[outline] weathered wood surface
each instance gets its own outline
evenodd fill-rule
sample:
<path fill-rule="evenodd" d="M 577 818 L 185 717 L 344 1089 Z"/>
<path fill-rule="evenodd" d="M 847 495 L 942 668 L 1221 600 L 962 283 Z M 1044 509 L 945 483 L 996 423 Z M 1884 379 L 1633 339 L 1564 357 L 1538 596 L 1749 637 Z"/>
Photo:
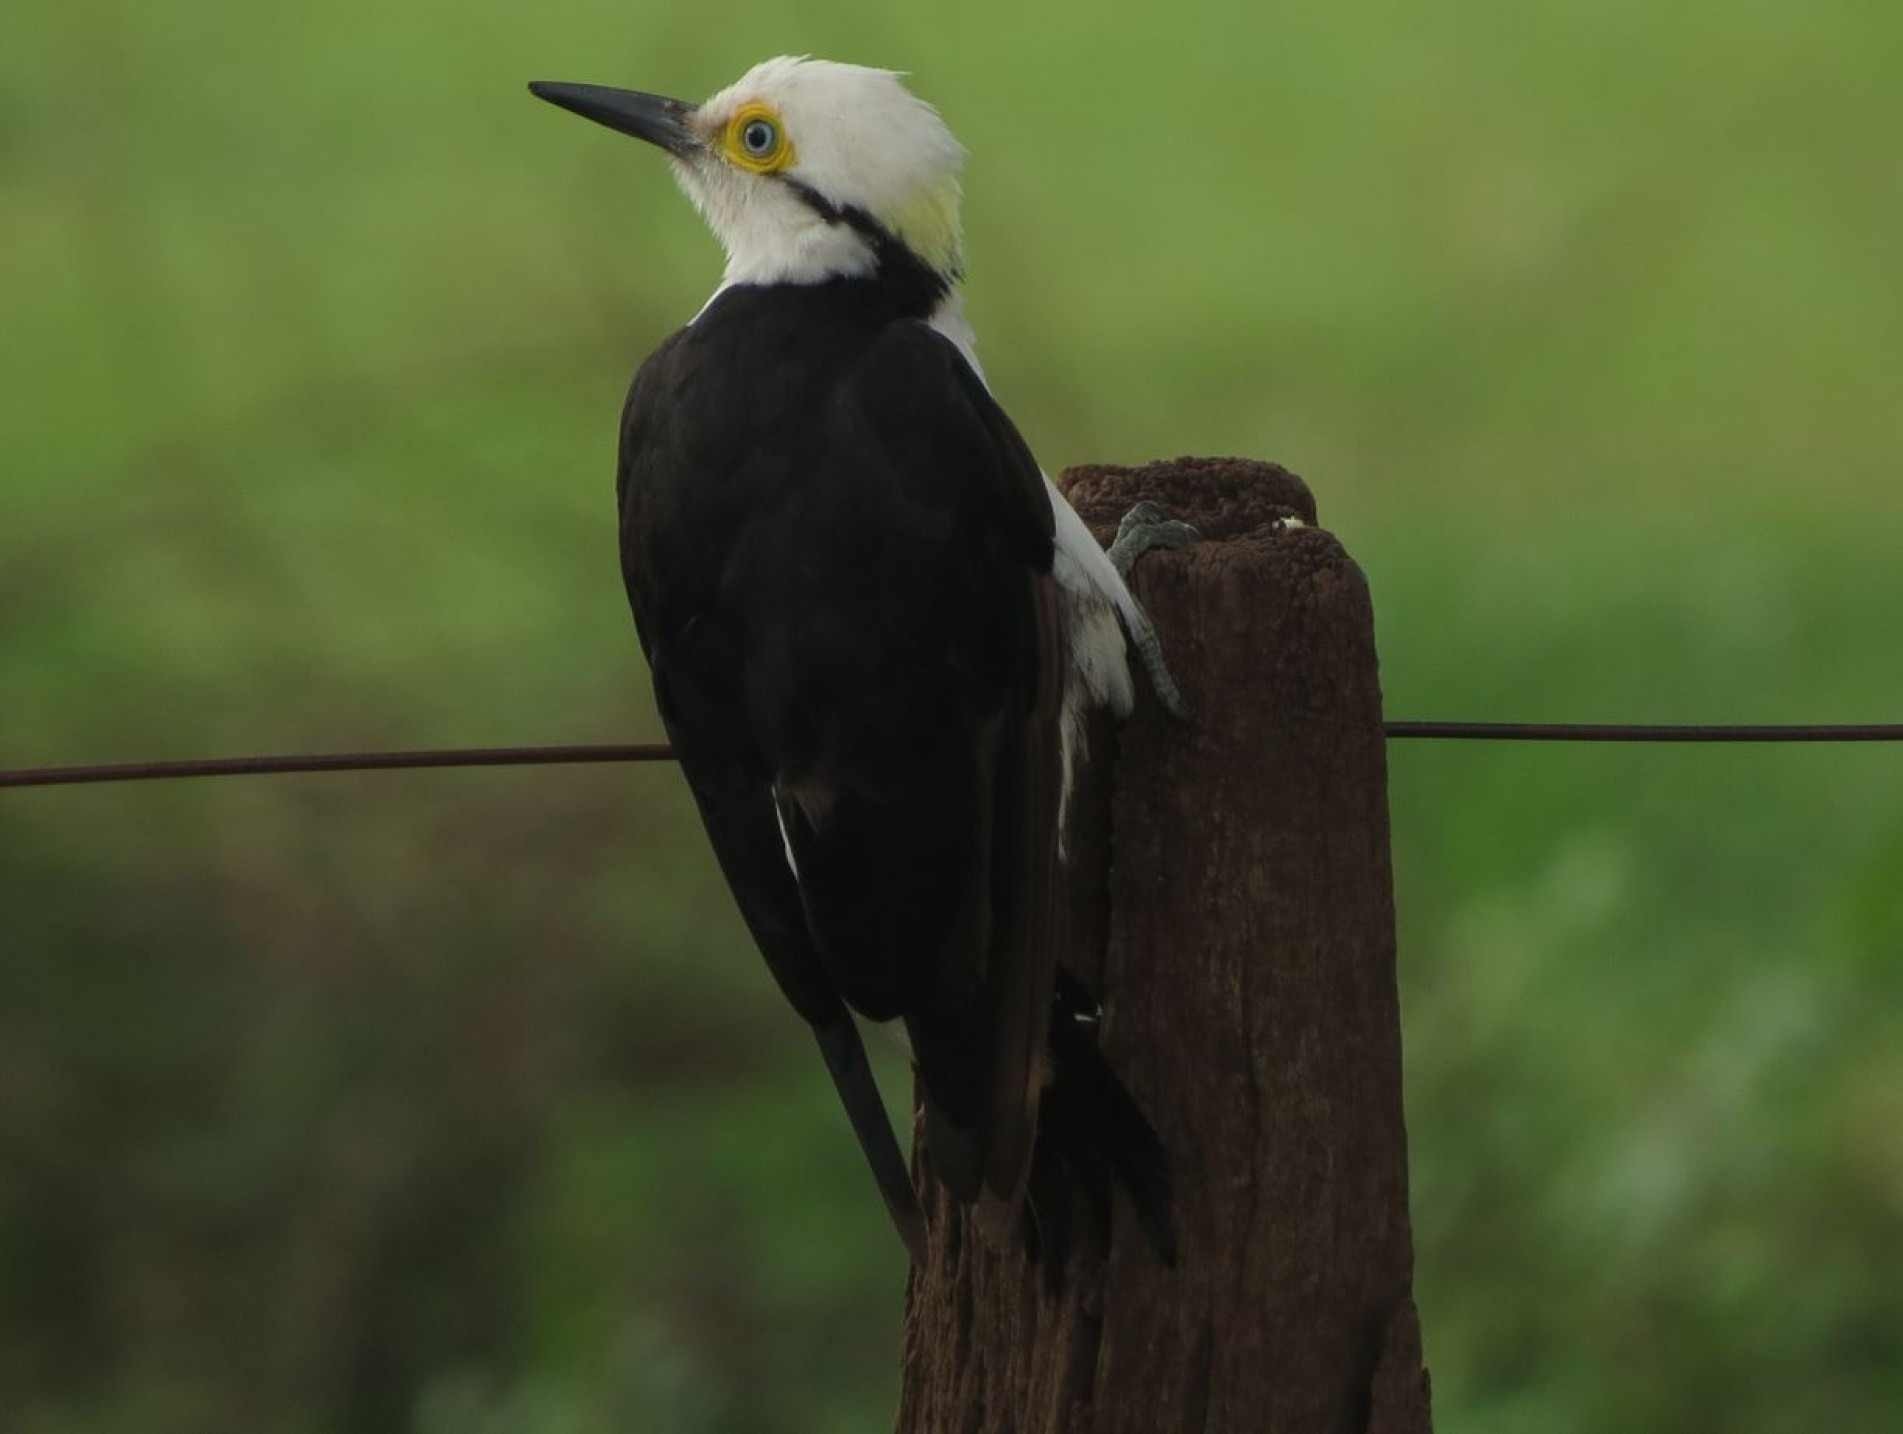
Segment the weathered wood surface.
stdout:
<path fill-rule="evenodd" d="M 1132 504 L 1149 498 L 1202 529 L 1202 545 L 1142 558 L 1134 587 L 1157 623 L 1194 715 L 1187 726 L 1172 722 L 1147 695 L 1122 732 L 1099 731 L 1076 832 L 1064 960 L 1104 997 L 1103 1049 L 1154 1121 L 1172 1159 L 1182 1254 L 1174 1270 L 1155 1260 L 1120 1197 L 1109 1250 L 1085 1238 L 1058 1293 L 1048 1291 L 1015 1245 L 983 1233 L 920 1168 L 931 1254 L 908 1284 L 900 1434 L 1129 1434 L 1327 1431 L 1426 1434 L 1430 1408 L 1412 1281 L 1383 731 L 1370 602 L 1364 576 L 1316 519 L 1307 488 L 1279 467 L 1233 460 L 1184 460 L 1136 469 L 1076 468 L 1062 480 L 1073 503 L 1103 539 Z"/>

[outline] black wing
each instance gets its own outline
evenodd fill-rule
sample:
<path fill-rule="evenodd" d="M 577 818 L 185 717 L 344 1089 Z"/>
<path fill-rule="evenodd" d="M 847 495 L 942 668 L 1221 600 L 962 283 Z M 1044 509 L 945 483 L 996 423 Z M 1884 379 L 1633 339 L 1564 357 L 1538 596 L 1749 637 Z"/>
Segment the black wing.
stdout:
<path fill-rule="evenodd" d="M 868 336 L 830 334 L 808 314 L 781 333 L 771 312 L 728 303 L 670 341 L 642 368 L 624 416 L 621 480 L 624 573 L 664 719 L 739 907 L 785 995 L 814 1028 L 901 1233 L 916 1239 L 917 1210 L 843 1001 L 876 1018 L 904 1017 L 917 1051 L 933 1157 L 955 1191 L 1010 1190 L 1029 1156 L 1038 1064 L 1051 983 L 1048 897 L 1055 844 L 1058 629 L 1050 572 L 1053 512 L 1030 451 L 951 344 L 921 323 L 896 323 Z"/>
<path fill-rule="evenodd" d="M 940 535 L 904 557 L 915 579 L 888 596 L 908 627 L 890 638 L 901 649 L 929 642 L 934 669 L 905 668 L 907 689 L 883 714 L 897 740 L 881 745 L 847 715 L 837 723 L 861 758 L 829 775 L 818 811 L 783 803 L 808 917 L 843 984 L 863 986 L 907 1022 L 925 1096 L 926 1136 L 936 1168 L 960 1198 L 1012 1193 L 1031 1151 L 1056 937 L 1051 928 L 1059 773 L 1057 706 L 1064 660 L 1051 564 L 1053 513 L 1042 474 L 1020 435 L 949 341 L 921 324 L 889 329 L 835 399 L 832 441 L 852 462 L 900 486 L 941 521 Z M 899 526 L 917 534 L 934 529 L 916 520 Z"/>

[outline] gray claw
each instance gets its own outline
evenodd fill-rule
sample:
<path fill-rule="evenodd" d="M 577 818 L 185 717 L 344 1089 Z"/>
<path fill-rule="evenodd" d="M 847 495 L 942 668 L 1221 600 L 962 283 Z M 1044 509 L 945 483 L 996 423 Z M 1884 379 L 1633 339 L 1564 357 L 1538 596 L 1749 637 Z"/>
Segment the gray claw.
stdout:
<path fill-rule="evenodd" d="M 1145 501 L 1133 506 L 1121 520 L 1116 538 L 1108 550 L 1108 556 L 1120 575 L 1127 579 L 1137 560 L 1146 552 L 1156 548 L 1176 549 L 1188 546 L 1200 540 L 1200 534 L 1192 525 L 1169 518 L 1163 509 L 1153 502 Z"/>
<path fill-rule="evenodd" d="M 1145 552 L 1155 548 L 1176 549 L 1200 542 L 1201 535 L 1192 525 L 1169 518 L 1160 505 L 1147 501 L 1138 503 L 1125 514 L 1107 555 L 1121 576 L 1128 580 L 1135 563 Z M 1130 644 L 1137 655 L 1162 706 L 1180 720 L 1188 720 L 1188 707 L 1166 664 L 1161 643 L 1153 627 L 1146 621 L 1127 624 Z"/>

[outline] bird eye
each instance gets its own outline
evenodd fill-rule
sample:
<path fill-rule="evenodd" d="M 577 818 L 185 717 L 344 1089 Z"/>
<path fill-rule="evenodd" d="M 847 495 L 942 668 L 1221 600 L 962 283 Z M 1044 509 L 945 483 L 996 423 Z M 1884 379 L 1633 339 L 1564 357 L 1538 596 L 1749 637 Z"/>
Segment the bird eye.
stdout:
<path fill-rule="evenodd" d="M 753 101 L 739 107 L 726 123 L 722 144 L 725 157 L 740 168 L 756 174 L 773 174 L 794 163 L 793 147 L 777 113 L 764 102 Z"/>

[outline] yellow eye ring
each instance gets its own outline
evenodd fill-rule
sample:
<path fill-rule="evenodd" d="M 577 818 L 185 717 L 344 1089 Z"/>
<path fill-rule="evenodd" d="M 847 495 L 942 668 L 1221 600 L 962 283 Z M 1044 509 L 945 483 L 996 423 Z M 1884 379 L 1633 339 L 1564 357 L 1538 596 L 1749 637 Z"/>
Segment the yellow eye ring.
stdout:
<path fill-rule="evenodd" d="M 772 107 L 759 102 L 742 105 L 729 121 L 724 136 L 724 148 L 727 159 L 740 167 L 758 174 L 772 173 L 785 168 L 793 162 L 793 148 L 778 114 Z"/>

